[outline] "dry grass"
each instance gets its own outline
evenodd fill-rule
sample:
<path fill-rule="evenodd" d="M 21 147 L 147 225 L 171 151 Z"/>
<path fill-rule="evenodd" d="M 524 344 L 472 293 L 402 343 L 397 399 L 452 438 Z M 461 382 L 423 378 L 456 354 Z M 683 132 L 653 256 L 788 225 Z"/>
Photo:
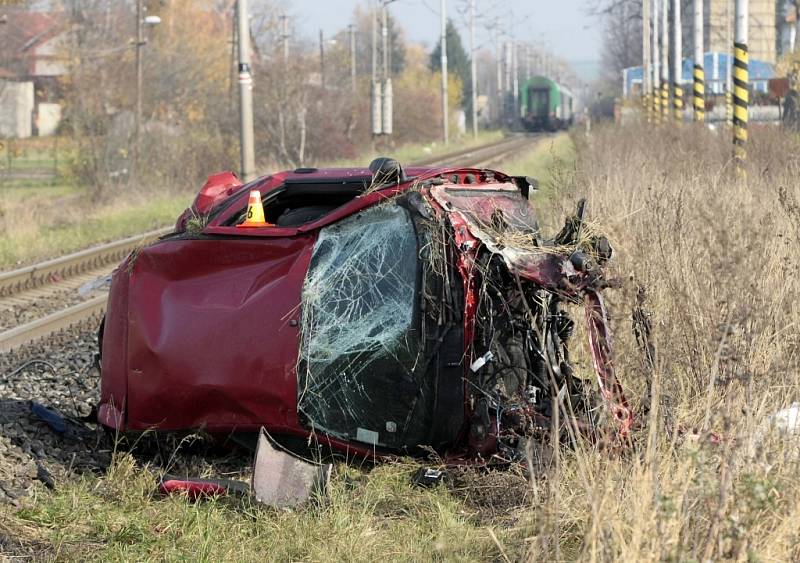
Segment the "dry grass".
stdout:
<path fill-rule="evenodd" d="M 619 371 L 645 424 L 632 451 L 618 460 L 587 446 L 565 453 L 557 488 L 549 494 L 560 502 L 560 520 L 549 525 L 561 531 L 562 554 L 590 560 L 694 560 L 723 559 L 798 560 L 797 519 L 800 496 L 798 463 L 782 440 L 774 439 L 753 450 L 753 437 L 766 416 L 798 398 L 800 389 L 797 352 L 798 332 L 798 245 L 800 239 L 797 174 L 800 167 L 800 140 L 778 130 L 753 130 L 747 181 L 738 181 L 730 172 L 730 131 L 715 133 L 689 126 L 681 130 L 597 129 L 589 139 L 578 139 L 579 160 L 574 171 L 566 170 L 551 202 L 558 215 L 573 208 L 576 196 L 588 196 L 591 216 L 601 219 L 617 250 L 614 270 L 625 283 L 622 291 L 610 292 Z M 657 358 L 651 370 L 636 345 L 630 325 L 638 283 L 646 288 Z M 678 430 L 698 429 L 700 439 L 685 439 Z M 714 445 L 709 436 L 712 431 L 723 436 L 723 443 Z"/>
<path fill-rule="evenodd" d="M 77 188 L 59 187 L 0 187 L 0 269 L 6 270 L 47 258 L 53 258 L 103 242 L 114 240 L 164 226 L 173 223 L 178 214 L 192 202 L 192 193 L 118 193 L 101 202 L 94 202 Z"/>
<path fill-rule="evenodd" d="M 242 502 L 222 500 L 194 505 L 180 498 L 152 499 L 153 477 L 121 460 L 109 477 L 64 484 L 54 493 L 44 492 L 19 513 L 0 508 L 0 535 L 16 534 L 31 550 L 72 559 L 354 560 L 506 560 L 672 561 L 731 560 L 787 561 L 800 559 L 800 469 L 795 449 L 776 436 L 755 444 L 764 417 L 800 397 L 800 373 L 797 359 L 800 225 L 800 189 L 795 182 L 800 168 L 800 140 L 775 130 L 753 130 L 747 182 L 729 175 L 730 136 L 691 127 L 657 132 L 634 128 L 597 128 L 589 139 L 576 136 L 577 164 L 554 159 L 550 200 L 536 202 L 556 228 L 580 195 L 590 198 L 589 216 L 599 220 L 617 248 L 613 271 L 624 282 L 622 290 L 609 291 L 619 372 L 643 424 L 632 445 L 620 454 L 586 443 L 560 451 L 559 463 L 537 479 L 537 488 L 527 490 L 518 477 L 470 473 L 456 476 L 453 484 L 424 491 L 409 485 L 410 466 L 392 463 L 369 472 L 339 466 L 331 502 L 291 512 L 267 511 Z M 646 364 L 632 334 L 630 319 L 638 286 L 645 287 L 657 355 L 654 367 Z M 591 372 L 576 335 L 578 369 L 584 377 Z"/>

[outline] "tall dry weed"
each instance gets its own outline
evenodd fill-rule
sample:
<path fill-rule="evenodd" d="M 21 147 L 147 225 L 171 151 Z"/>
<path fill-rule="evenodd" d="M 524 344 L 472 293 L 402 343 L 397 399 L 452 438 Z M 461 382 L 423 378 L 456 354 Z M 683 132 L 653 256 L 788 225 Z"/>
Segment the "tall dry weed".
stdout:
<path fill-rule="evenodd" d="M 544 504 L 533 509 L 528 556 L 601 561 L 620 560 L 798 560 L 800 556 L 800 458 L 792 440 L 765 431 L 765 417 L 800 398 L 799 326 L 800 264 L 800 139 L 776 128 L 752 130 L 746 181 L 731 174 L 731 131 L 694 127 L 653 129 L 635 126 L 596 128 L 589 137 L 577 134 L 578 161 L 570 185 L 559 186 L 547 216 L 558 216 L 573 208 L 577 197 L 589 197 L 591 218 L 602 220 L 617 251 L 612 272 L 624 282 L 622 289 L 610 292 L 618 371 L 643 424 L 628 451 L 619 457 L 588 443 L 562 453 L 561 468 Z M 655 357 L 653 366 L 645 361 L 630 325 L 641 287 L 650 316 Z M 558 531 L 558 549 L 535 538 Z M 557 501 L 558 513 L 547 509 Z"/>

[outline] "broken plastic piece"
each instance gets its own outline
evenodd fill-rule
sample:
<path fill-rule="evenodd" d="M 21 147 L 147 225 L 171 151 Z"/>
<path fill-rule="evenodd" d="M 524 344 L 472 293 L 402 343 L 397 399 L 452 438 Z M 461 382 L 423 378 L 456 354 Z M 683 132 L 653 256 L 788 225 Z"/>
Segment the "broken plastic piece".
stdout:
<path fill-rule="evenodd" d="M 425 487 L 430 487 L 442 481 L 444 475 L 444 471 L 426 467 L 420 467 L 414 474 L 412 478 L 412 483 L 415 485 Z"/>
<path fill-rule="evenodd" d="M 30 401 L 30 407 L 31 413 L 45 423 L 55 432 L 61 434 L 65 433 L 67 428 L 66 421 L 63 416 L 35 401 Z"/>
<path fill-rule="evenodd" d="M 252 479 L 252 488 L 257 501 L 276 508 L 289 507 L 303 503 L 315 495 L 324 493 L 329 483 L 332 468 L 332 464 L 320 464 L 305 460 L 285 450 L 274 442 L 262 427 L 258 441 Z"/>
<path fill-rule="evenodd" d="M 471 371 L 476 372 L 485 365 L 490 362 L 494 359 L 494 355 L 491 351 L 487 351 L 486 353 L 474 361 L 470 365 Z"/>
<path fill-rule="evenodd" d="M 773 414 L 766 419 L 766 426 L 771 429 L 775 429 L 784 434 L 792 435 L 800 432 L 800 403 L 794 402 L 788 407 L 778 411 Z"/>
<path fill-rule="evenodd" d="M 189 498 L 193 500 L 229 494 L 240 494 L 244 495 L 249 494 L 250 489 L 247 483 L 233 480 L 189 478 L 184 479 L 166 475 L 162 479 L 159 485 L 159 489 L 161 493 L 166 495 L 178 492 L 185 492 Z"/>
<path fill-rule="evenodd" d="M 110 273 L 109 275 L 100 276 L 85 283 L 78 288 L 78 294 L 81 296 L 86 296 L 94 291 L 103 290 L 107 290 L 110 286 L 112 277 Z"/>

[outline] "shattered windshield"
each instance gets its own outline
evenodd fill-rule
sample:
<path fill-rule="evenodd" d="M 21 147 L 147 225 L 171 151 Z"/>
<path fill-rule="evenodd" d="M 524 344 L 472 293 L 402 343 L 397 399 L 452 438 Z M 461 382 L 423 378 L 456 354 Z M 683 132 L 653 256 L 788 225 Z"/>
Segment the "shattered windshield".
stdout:
<path fill-rule="evenodd" d="M 298 409 L 308 425 L 337 437 L 378 445 L 395 446 L 418 444 L 427 430 L 422 416 L 414 416 L 430 399 L 424 374 L 424 362 L 419 360 L 418 316 L 415 312 L 418 270 L 418 245 L 413 224 L 406 209 L 392 203 L 369 209 L 320 231 L 302 293 L 302 337 L 298 381 Z"/>

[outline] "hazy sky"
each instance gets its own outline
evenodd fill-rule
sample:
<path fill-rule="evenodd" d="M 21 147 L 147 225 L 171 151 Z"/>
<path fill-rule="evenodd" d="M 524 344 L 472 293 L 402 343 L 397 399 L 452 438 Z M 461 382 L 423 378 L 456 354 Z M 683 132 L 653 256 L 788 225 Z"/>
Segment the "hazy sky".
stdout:
<path fill-rule="evenodd" d="M 477 0 L 478 23 L 477 28 L 478 44 L 488 44 L 490 37 L 485 25 L 499 15 L 507 30 L 520 40 L 546 42 L 551 50 L 570 61 L 586 62 L 599 60 L 600 31 L 596 26 L 596 20 L 586 15 L 586 0 Z M 292 13 L 296 17 L 295 24 L 306 37 L 316 33 L 321 27 L 327 36 L 348 25 L 356 5 L 368 6 L 368 0 L 294 0 L 290 3 Z M 440 0 L 395 0 L 390 6 L 391 13 L 398 21 L 410 39 L 431 46 L 437 41 L 439 30 L 439 16 Z M 467 0 L 447 0 L 448 14 L 457 24 L 466 48 L 468 41 Z"/>

